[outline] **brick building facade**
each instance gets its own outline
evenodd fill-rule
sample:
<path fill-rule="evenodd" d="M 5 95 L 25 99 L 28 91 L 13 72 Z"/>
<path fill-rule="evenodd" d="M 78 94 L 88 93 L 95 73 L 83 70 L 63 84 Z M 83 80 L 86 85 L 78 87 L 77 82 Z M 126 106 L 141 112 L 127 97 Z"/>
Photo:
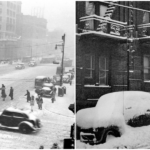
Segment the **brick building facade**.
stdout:
<path fill-rule="evenodd" d="M 147 1 L 143 2 L 138 1 L 130 2 L 129 1 L 123 2 L 123 1 L 115 3 L 95 2 L 83 2 L 79 1 L 81 2 L 76 2 L 76 22 L 77 26 L 76 43 L 76 92 L 77 110 L 78 110 L 84 107 L 91 107 L 95 105 L 99 97 L 107 93 L 118 91 L 128 90 L 141 91 L 150 91 L 150 50 L 149 18 L 150 20 L 149 12 L 144 12 L 144 10 L 150 10 L 150 2 Z M 139 10 L 131 9 L 133 8 L 139 8 Z M 126 6 L 128 7 L 121 7 Z"/>

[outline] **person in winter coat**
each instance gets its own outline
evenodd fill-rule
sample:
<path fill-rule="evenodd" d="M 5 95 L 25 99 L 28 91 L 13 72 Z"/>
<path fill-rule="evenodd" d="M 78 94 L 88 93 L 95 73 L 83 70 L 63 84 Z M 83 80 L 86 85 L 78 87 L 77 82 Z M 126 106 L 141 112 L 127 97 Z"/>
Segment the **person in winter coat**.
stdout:
<path fill-rule="evenodd" d="M 39 109 L 43 110 L 42 109 L 43 100 L 42 95 L 43 94 L 39 95 L 39 98 L 38 103 Z"/>
<path fill-rule="evenodd" d="M 2 86 L 1 91 L 2 89 L 1 93 L 2 95 L 3 101 L 5 101 L 6 95 L 5 91 L 5 87 L 3 83 Z"/>
<path fill-rule="evenodd" d="M 12 101 L 13 99 L 13 92 L 14 90 L 11 86 L 9 95 L 11 99 Z"/>
<path fill-rule="evenodd" d="M 57 143 L 54 143 L 51 148 L 52 149 L 60 149 L 60 148 Z"/>
<path fill-rule="evenodd" d="M 55 86 L 53 86 L 52 91 L 52 104 L 56 99 L 55 98 L 56 94 L 56 90 L 57 90 Z"/>
<path fill-rule="evenodd" d="M 30 93 L 27 89 L 27 93 L 24 95 L 27 96 L 27 102 L 29 102 L 31 100 Z"/>

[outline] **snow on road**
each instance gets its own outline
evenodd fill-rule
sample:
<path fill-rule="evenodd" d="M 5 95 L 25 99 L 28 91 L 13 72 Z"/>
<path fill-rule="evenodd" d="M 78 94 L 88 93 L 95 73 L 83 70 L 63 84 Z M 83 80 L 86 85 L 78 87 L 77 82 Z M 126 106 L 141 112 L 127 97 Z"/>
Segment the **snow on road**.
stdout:
<path fill-rule="evenodd" d="M 38 149 L 40 145 L 41 145 L 45 146 L 43 147 L 49 149 L 52 145 L 56 141 L 62 149 L 63 147 L 63 139 L 65 138 L 69 138 L 70 134 L 70 127 L 75 121 L 74 115 L 68 108 L 69 105 L 74 102 L 74 84 L 71 86 L 66 84 L 67 93 L 63 96 L 65 97 L 60 97 L 56 96 L 56 102 L 52 103 L 51 104 L 51 99 L 47 98 L 44 98 L 43 109 L 44 110 L 39 110 L 37 105 L 36 102 L 33 108 L 33 114 L 40 118 L 41 121 L 43 126 L 41 130 L 37 132 L 29 134 L 23 134 L 19 132 L 14 130 L 10 130 L 0 129 L 0 149 Z M 12 72 L 11 71 L 8 73 L 4 75 L 5 74 L 0 74 L 0 85 L 3 84 L 6 86 L 6 91 L 7 97 L 5 101 L 2 101 L 1 97 L 0 99 L 0 111 L 11 106 L 13 106 L 20 109 L 31 110 L 31 108 L 30 104 L 26 102 L 26 97 L 24 96 L 26 92 L 27 88 L 30 91 L 34 92 L 34 81 L 35 77 L 40 75 L 51 76 L 55 75 L 56 71 L 56 65 L 41 65 L 43 66 L 39 66 L 30 68 L 29 67 L 22 70 L 16 70 Z M 11 101 L 8 95 L 10 86 L 14 87 L 14 99 L 15 100 Z"/>

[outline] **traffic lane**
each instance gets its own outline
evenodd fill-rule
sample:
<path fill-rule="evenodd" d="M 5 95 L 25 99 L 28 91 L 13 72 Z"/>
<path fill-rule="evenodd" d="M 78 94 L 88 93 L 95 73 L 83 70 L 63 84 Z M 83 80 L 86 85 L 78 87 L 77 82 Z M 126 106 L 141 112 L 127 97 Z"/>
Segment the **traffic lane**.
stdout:
<path fill-rule="evenodd" d="M 15 68 L 16 64 L 11 64 L 13 65 L 8 64 L 2 65 L 0 63 L 0 75 L 4 75 L 10 73 L 16 72 L 21 71 L 16 69 Z M 53 66 L 57 67 L 59 65 L 53 64 L 39 64 L 36 66 L 34 67 L 43 66 Z M 35 68 L 33 67 L 29 67 L 27 63 L 25 65 L 25 69 L 21 69 L 24 70 L 30 68 Z"/>

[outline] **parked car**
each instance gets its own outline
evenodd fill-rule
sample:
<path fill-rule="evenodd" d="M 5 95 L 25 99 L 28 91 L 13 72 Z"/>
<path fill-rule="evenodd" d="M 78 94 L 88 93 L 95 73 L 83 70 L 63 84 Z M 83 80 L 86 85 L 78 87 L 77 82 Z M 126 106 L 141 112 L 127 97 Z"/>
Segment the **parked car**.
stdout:
<path fill-rule="evenodd" d="M 122 91 L 120 92 L 115 92 L 111 93 L 101 96 L 97 103 L 95 107 L 90 108 L 82 109 L 78 111 L 76 116 L 77 124 L 77 139 L 78 139 L 82 142 L 88 143 L 92 145 L 97 144 L 105 143 L 107 141 L 107 137 L 108 135 L 112 135 L 115 137 L 119 137 L 126 133 L 126 125 L 130 125 L 132 127 L 139 127 L 147 125 L 150 125 L 150 93 L 146 92 L 138 91 Z"/>
<path fill-rule="evenodd" d="M 41 123 L 39 119 L 32 114 L 26 111 L 19 110 L 19 109 L 12 108 L 8 108 L 6 109 L 2 112 L 0 114 L 0 127 L 8 129 L 18 129 L 23 133 L 28 133 L 39 130 L 41 127 Z"/>
<path fill-rule="evenodd" d="M 54 59 L 53 64 L 59 64 L 59 62 L 55 60 Z"/>
<path fill-rule="evenodd" d="M 70 83 L 71 81 L 71 76 L 69 74 L 65 74 L 64 76 L 63 74 L 63 83 Z"/>
<path fill-rule="evenodd" d="M 61 80 L 61 76 L 58 74 L 59 75 L 54 75 L 53 78 L 53 84 L 58 85 L 60 85 Z"/>
<path fill-rule="evenodd" d="M 43 87 L 41 90 L 42 96 L 51 98 L 52 97 L 52 93 L 53 87 L 54 86 L 53 83 L 45 83 L 44 82 Z"/>
<path fill-rule="evenodd" d="M 49 83 L 53 80 L 51 78 L 44 76 L 37 76 L 35 79 L 35 89 L 38 90 L 43 88 L 43 84 L 45 83 Z"/>
<path fill-rule="evenodd" d="M 24 69 L 25 68 L 25 64 L 24 63 L 20 63 L 16 65 L 15 68 L 16 69 Z"/>
<path fill-rule="evenodd" d="M 30 61 L 29 63 L 29 67 L 32 67 L 37 66 L 37 63 L 34 61 Z"/>

